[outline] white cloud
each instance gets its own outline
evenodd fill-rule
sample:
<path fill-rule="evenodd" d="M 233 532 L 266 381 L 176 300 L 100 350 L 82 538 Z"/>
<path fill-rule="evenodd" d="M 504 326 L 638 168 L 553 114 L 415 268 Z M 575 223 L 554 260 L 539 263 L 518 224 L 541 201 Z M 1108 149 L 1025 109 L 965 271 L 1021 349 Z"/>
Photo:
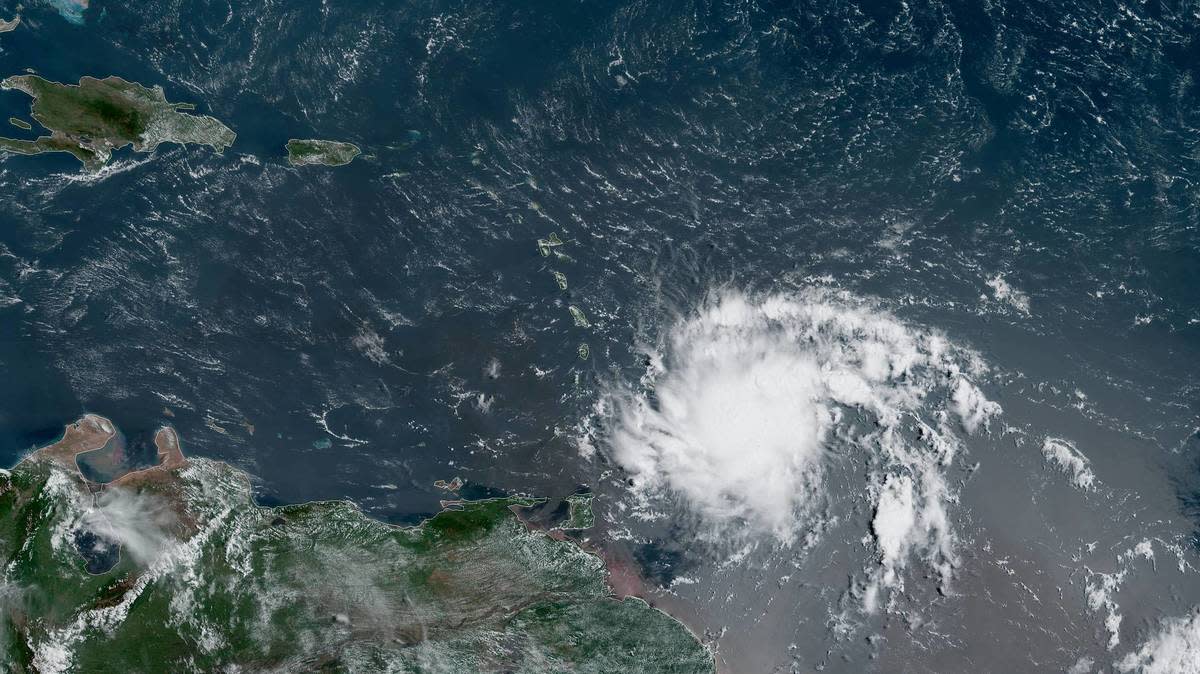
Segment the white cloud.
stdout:
<path fill-rule="evenodd" d="M 992 288 L 996 301 L 1003 302 L 1008 304 L 1019 311 L 1025 314 L 1030 314 L 1030 301 L 1027 295 L 1013 287 L 1004 279 L 1003 275 L 998 275 L 986 282 L 988 286 Z"/>
<path fill-rule="evenodd" d="M 1001 414 L 1002 409 L 999 404 L 987 399 L 978 388 L 964 377 L 958 377 L 951 395 L 951 408 L 959 418 L 964 430 L 972 434 L 978 431 L 980 427 L 987 427 L 990 419 Z"/>
<path fill-rule="evenodd" d="M 1094 661 L 1091 657 L 1082 656 L 1067 670 L 1067 674 L 1090 674 L 1094 665 Z"/>
<path fill-rule="evenodd" d="M 73 653 L 66 645 L 54 643 L 47 643 L 34 654 L 33 665 L 36 671 L 48 674 L 58 674 L 70 671 L 74 661 Z"/>
<path fill-rule="evenodd" d="M 122 554 L 128 554 L 139 564 L 145 566 L 155 561 L 159 555 L 174 540 L 169 530 L 176 522 L 176 517 L 165 501 L 155 495 L 143 494 L 114 486 L 102 492 L 96 499 L 96 506 L 83 514 L 80 526 L 93 532 L 103 539 L 120 544 Z"/>
<path fill-rule="evenodd" d="M 917 524 L 917 505 L 914 501 L 913 484 L 911 478 L 901 475 L 889 475 L 881 491 L 872 525 L 879 549 L 884 570 L 883 582 L 890 584 L 894 583 L 897 570 L 903 568 L 908 547 L 913 539 L 913 531 Z"/>
<path fill-rule="evenodd" d="M 954 563 L 953 537 L 945 505 L 955 499 L 942 475 L 960 446 L 946 420 L 953 412 L 972 433 L 1001 411 L 961 374 L 965 362 L 976 373 L 982 365 L 939 335 L 909 326 L 874 305 L 845 293 L 814 290 L 791 295 L 748 296 L 736 293 L 720 293 L 696 312 L 673 325 L 649 356 L 650 365 L 638 391 L 613 391 L 596 409 L 607 416 L 612 456 L 632 476 L 634 493 L 646 500 L 668 493 L 680 497 L 715 527 L 771 536 L 789 545 L 810 521 L 813 511 L 831 498 L 854 498 L 855 494 L 829 494 L 823 489 L 825 465 L 847 447 L 871 453 L 874 468 L 859 492 L 871 499 L 876 513 L 871 525 L 878 554 L 870 576 L 866 607 L 874 609 L 880 589 L 902 586 L 900 575 L 910 555 L 920 553 L 947 582 Z"/>
<path fill-rule="evenodd" d="M 1047 461 L 1057 465 L 1059 469 L 1071 475 L 1072 482 L 1078 489 L 1089 490 L 1093 488 L 1095 483 L 1095 476 L 1090 467 L 1090 461 L 1070 441 L 1060 438 L 1046 437 L 1043 443 L 1042 452 Z"/>
<path fill-rule="evenodd" d="M 1161 624 L 1158 631 L 1152 635 L 1135 651 L 1131 652 L 1115 664 L 1116 668 L 1123 672 L 1140 672 L 1144 674 L 1200 674 L 1200 613 L 1193 612 L 1190 616 L 1164 619 Z"/>
<path fill-rule="evenodd" d="M 617 458 L 644 489 L 667 485 L 681 493 L 702 512 L 717 519 L 742 518 L 786 537 L 793 533 L 793 513 L 810 501 L 820 484 L 822 443 L 833 416 L 825 401 L 820 366 L 811 354 L 789 347 L 784 336 L 765 328 L 767 319 L 746 302 L 716 307 L 703 319 L 678 327 L 672 356 L 678 367 L 655 383 L 656 405 L 644 396 L 632 400 L 623 408 L 621 422 L 613 437 Z M 852 397 L 854 382 L 842 381 L 841 394 Z M 827 375 L 836 382 L 840 372 Z"/>
<path fill-rule="evenodd" d="M 1123 620 L 1116 597 L 1116 593 L 1124 582 L 1127 572 L 1127 568 L 1115 573 L 1095 573 L 1094 577 L 1099 581 L 1094 583 L 1090 578 L 1086 584 L 1086 599 L 1090 610 L 1097 613 L 1103 610 L 1105 614 L 1104 624 L 1109 636 L 1107 646 L 1110 651 L 1120 644 L 1120 625 Z"/>

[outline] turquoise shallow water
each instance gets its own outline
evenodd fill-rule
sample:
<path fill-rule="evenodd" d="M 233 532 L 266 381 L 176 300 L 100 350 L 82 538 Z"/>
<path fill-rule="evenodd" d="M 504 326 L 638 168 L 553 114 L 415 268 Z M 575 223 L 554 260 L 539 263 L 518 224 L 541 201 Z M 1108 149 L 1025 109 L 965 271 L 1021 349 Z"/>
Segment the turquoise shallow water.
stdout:
<path fill-rule="evenodd" d="M 85 21 L 85 17 L 89 4 L 88 0 L 46 0 L 47 4 L 59 13 L 62 18 L 71 23 L 77 25 L 83 25 Z"/>

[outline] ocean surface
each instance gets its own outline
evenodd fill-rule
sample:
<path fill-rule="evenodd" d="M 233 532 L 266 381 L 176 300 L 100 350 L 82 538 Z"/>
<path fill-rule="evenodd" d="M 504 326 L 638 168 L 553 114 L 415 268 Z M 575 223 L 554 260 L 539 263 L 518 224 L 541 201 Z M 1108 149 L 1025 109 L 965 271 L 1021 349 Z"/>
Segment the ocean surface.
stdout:
<path fill-rule="evenodd" d="M 1200 7 L 1190 2 L 748 2 L 183 1 L 53 3 L 26 0 L 19 29 L 0 36 L 0 76 L 31 70 L 57 82 L 113 74 L 164 90 L 238 132 L 227 152 L 165 144 L 150 156 L 122 150 L 100 175 L 87 175 L 70 155 L 0 158 L 0 464 L 12 464 L 86 410 L 112 418 L 132 439 L 170 422 L 188 454 L 222 459 L 252 473 L 262 503 L 348 497 L 385 521 L 412 522 L 439 510 L 435 480 L 461 476 L 477 493 L 598 494 L 596 541 L 635 571 L 650 597 L 712 642 L 726 671 L 1089 671 L 1121 661 L 1200 603 L 1200 25 Z M 937 334 L 966 354 L 956 359 L 983 397 L 1004 409 L 976 430 L 956 429 L 957 455 L 938 469 L 947 570 L 932 570 L 924 541 L 902 545 L 897 584 L 878 574 L 889 475 L 919 478 L 915 463 L 881 463 L 853 440 L 878 420 L 836 395 L 827 407 L 847 410 L 825 438 L 820 503 L 797 538 L 732 533 L 670 464 L 655 460 L 659 489 L 639 490 L 618 444 L 613 392 L 654 401 L 658 358 L 684 372 L 678 339 L 698 311 L 729 292 L 888 316 L 914 335 Z M 290 137 L 352 141 L 364 154 L 346 167 L 289 167 L 283 145 Z M 930 402 L 950 395 L 933 380 L 900 415 L 938 425 L 948 413 Z M 29 116 L 26 95 L 2 92 L 0 118 Z M 869 611 L 862 597 L 875 579 L 893 600 Z M 834 346 L 801 359 L 838 362 Z M 0 0 L 0 18 L 17 13 L 16 2 Z M 861 333 L 845 332 L 833 343 L 853 346 Z"/>

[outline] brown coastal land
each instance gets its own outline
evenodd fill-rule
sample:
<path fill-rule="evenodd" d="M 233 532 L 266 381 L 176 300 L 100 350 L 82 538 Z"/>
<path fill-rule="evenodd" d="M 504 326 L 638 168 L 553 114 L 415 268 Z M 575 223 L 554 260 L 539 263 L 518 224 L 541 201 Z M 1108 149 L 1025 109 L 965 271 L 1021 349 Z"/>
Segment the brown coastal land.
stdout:
<path fill-rule="evenodd" d="M 77 456 L 102 449 L 117 435 L 117 429 L 109 419 L 95 414 L 88 414 L 64 428 L 63 438 L 57 442 L 39 449 L 27 456 L 23 461 L 40 462 L 51 462 L 77 476 L 83 482 L 94 489 L 109 486 L 132 484 L 139 480 L 155 478 L 157 474 L 184 467 L 187 463 L 181 449 L 177 432 L 171 426 L 164 426 L 157 431 L 154 438 L 158 461 L 154 466 L 124 473 L 112 481 L 100 483 L 90 480 L 80 471 Z"/>

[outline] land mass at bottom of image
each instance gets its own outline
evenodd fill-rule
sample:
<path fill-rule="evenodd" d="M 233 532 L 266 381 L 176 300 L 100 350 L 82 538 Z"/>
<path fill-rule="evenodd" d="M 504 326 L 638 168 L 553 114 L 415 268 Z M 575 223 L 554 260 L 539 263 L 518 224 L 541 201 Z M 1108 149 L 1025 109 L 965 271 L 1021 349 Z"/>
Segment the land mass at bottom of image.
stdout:
<path fill-rule="evenodd" d="M 119 431 L 104 417 L 88 415 L 67 427 L 61 440 L 30 454 L 10 471 L 0 471 L 0 653 L 13 671 L 176 671 L 611 672 L 713 672 L 713 655 L 680 622 L 634 598 L 617 599 L 608 586 L 603 560 L 572 543 L 526 527 L 516 513 L 540 500 L 520 497 L 446 503 L 446 509 L 415 527 L 396 527 L 369 518 L 349 502 L 331 501 L 267 508 L 254 504 L 247 475 L 219 461 L 185 458 L 174 430 L 166 426 L 154 436 L 158 465 L 129 472 L 103 484 L 86 479 L 75 461 L 80 454 L 107 451 Z"/>

